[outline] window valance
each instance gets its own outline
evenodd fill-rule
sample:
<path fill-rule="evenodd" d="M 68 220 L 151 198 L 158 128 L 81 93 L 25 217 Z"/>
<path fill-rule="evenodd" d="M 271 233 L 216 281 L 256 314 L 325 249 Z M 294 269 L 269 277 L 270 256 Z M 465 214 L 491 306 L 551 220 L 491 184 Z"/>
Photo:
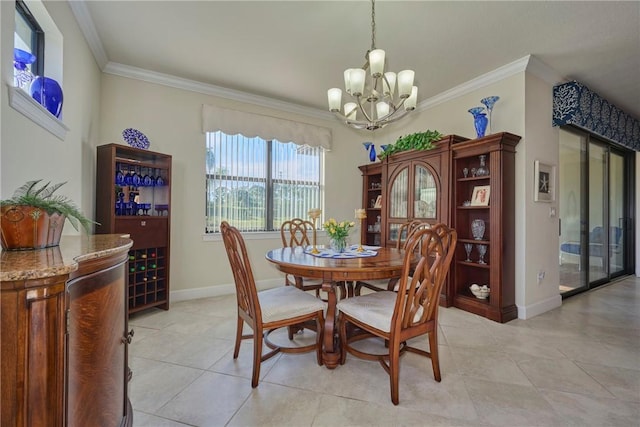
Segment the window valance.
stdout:
<path fill-rule="evenodd" d="M 265 140 L 277 140 L 281 142 L 292 142 L 298 145 L 320 146 L 330 151 L 332 138 L 330 129 L 309 124 L 257 114 L 222 108 L 216 106 L 204 104 L 202 109 L 203 123 L 203 132 L 210 132 L 221 131 L 230 135 L 241 134 L 248 137 L 259 137 Z"/>
<path fill-rule="evenodd" d="M 553 126 L 572 124 L 609 139 L 636 151 L 640 151 L 640 121 L 621 110 L 581 83 L 576 81 L 566 83 L 554 86 L 553 91 Z"/>

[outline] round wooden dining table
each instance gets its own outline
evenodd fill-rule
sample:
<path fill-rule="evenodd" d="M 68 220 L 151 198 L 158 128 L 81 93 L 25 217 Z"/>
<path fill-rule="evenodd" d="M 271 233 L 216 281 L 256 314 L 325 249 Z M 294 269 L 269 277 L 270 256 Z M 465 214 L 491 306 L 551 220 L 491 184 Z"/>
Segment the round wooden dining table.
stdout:
<path fill-rule="evenodd" d="M 266 259 L 274 264 L 279 271 L 298 277 L 322 279 L 322 290 L 328 293 L 328 303 L 323 336 L 323 363 L 329 369 L 335 369 L 339 363 L 340 353 L 336 331 L 336 306 L 337 302 L 336 289 L 338 283 L 396 278 L 401 275 L 404 258 L 404 250 L 383 247 L 376 249 L 377 255 L 368 257 L 346 258 L 325 258 L 306 253 L 302 247 L 292 248 L 288 247 L 269 250 L 266 255 Z"/>

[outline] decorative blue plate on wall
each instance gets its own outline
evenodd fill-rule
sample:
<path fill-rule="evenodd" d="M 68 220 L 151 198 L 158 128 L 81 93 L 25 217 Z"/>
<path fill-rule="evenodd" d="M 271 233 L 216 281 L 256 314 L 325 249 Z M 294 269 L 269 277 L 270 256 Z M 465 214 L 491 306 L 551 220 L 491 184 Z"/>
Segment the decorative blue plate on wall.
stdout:
<path fill-rule="evenodd" d="M 131 128 L 127 128 L 122 133 L 124 140 L 131 146 L 135 148 L 148 149 L 150 145 L 150 141 L 143 133 L 136 129 Z"/>

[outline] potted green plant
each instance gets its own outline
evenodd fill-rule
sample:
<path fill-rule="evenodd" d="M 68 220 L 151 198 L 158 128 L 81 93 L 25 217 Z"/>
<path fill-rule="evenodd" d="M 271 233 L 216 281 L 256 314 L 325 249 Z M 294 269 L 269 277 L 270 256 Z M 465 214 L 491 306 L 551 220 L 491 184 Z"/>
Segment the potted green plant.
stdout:
<path fill-rule="evenodd" d="M 16 190 L 11 198 L 0 201 L 0 218 L 1 244 L 3 249 L 12 250 L 40 249 L 45 247 L 58 246 L 66 218 L 77 231 L 79 224 L 90 234 L 92 224 L 98 224 L 84 216 L 76 206 L 68 197 L 54 194 L 65 182 L 51 185 L 51 183 L 41 184 L 42 180 L 34 180 L 26 183 Z"/>
<path fill-rule="evenodd" d="M 381 160 L 392 154 L 404 151 L 413 150 L 429 150 L 433 148 L 433 142 L 440 140 L 444 136 L 436 130 L 432 131 L 427 129 L 425 132 L 419 132 L 399 137 L 397 141 L 393 144 L 388 145 L 384 151 L 379 156 Z"/>

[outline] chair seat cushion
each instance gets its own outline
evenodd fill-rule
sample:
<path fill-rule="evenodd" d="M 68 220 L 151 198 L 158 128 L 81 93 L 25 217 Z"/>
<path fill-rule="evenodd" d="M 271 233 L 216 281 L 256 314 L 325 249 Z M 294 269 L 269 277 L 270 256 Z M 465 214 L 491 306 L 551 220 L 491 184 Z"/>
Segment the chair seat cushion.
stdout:
<path fill-rule="evenodd" d="M 390 332 L 391 320 L 398 294 L 390 291 L 381 291 L 351 298 L 347 298 L 340 301 L 337 305 L 338 310 L 358 320 L 384 332 Z"/>
<path fill-rule="evenodd" d="M 282 286 L 258 292 L 258 297 L 261 307 L 263 323 L 267 323 L 292 318 L 309 314 L 326 309 L 326 303 L 320 299 L 293 286 Z"/>

